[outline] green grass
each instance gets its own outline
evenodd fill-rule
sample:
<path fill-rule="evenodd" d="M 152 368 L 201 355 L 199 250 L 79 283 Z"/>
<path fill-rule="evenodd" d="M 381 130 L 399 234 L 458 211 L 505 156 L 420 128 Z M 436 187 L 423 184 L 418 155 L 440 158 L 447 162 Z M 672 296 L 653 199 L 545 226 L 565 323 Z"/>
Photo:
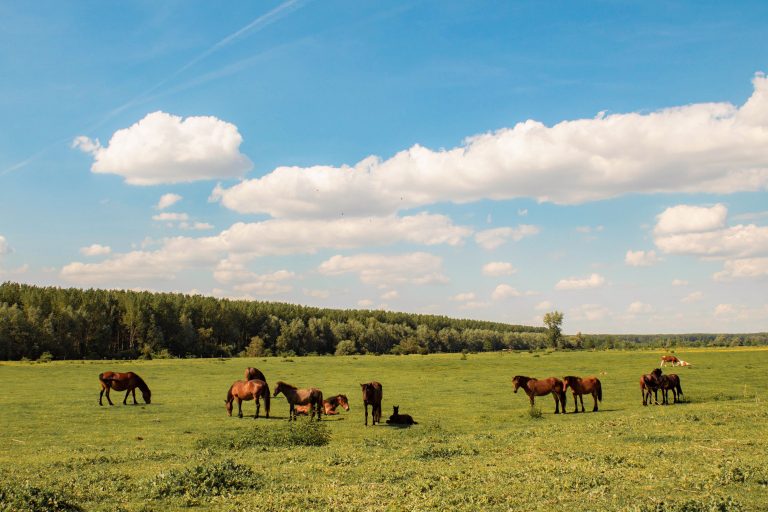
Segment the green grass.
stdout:
<path fill-rule="evenodd" d="M 171 510 L 402 510 L 737 511 L 768 510 L 768 396 L 768 350 L 754 349 L 677 351 L 696 366 L 666 370 L 680 374 L 686 401 L 678 405 L 642 407 L 638 379 L 658 364 L 660 352 L 580 352 L 467 354 L 415 356 L 367 356 L 209 360 L 104 361 L 0 364 L 0 510 L 19 510 L 23 502 L 29 510 L 158 511 Z M 227 417 L 224 406 L 226 390 L 248 365 L 262 369 L 271 383 L 281 380 L 301 386 L 319 386 L 326 395 L 346 393 L 352 409 L 313 425 L 304 417 L 295 425 L 287 421 L 288 406 L 282 396 L 272 400 L 271 419 L 253 419 L 253 402 L 243 403 L 244 418 Z M 524 393 L 512 394 L 511 379 L 516 373 L 534 376 L 598 375 L 605 394 L 598 413 L 591 413 L 592 397 L 585 397 L 586 414 L 571 414 L 573 402 L 569 392 L 566 415 L 555 415 L 552 397 L 538 398 L 533 414 Z M 122 406 L 123 393 L 113 393 L 114 406 L 98 407 L 98 373 L 108 370 L 138 372 L 153 390 L 152 405 Z M 364 427 L 359 383 L 376 379 L 384 384 L 384 420 L 396 404 L 420 423 L 410 428 Z"/>

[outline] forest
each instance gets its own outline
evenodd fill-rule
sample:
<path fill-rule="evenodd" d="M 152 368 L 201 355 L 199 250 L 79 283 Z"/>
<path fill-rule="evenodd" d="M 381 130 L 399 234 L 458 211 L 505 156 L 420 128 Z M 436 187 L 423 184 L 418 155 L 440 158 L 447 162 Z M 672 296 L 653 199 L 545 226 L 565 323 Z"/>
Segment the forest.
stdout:
<path fill-rule="evenodd" d="M 423 354 L 441 352 L 471 352 L 509 350 L 634 348 L 647 347 L 768 345 L 768 333 L 742 334 L 638 335 L 592 335 L 552 336 L 547 328 L 429 315 L 370 310 L 324 309 L 285 303 L 235 300 L 175 293 L 46 287 L 7 282 L 0 284 L 0 360 L 75 359 L 116 359 L 178 357 L 291 356 L 318 354 Z"/>

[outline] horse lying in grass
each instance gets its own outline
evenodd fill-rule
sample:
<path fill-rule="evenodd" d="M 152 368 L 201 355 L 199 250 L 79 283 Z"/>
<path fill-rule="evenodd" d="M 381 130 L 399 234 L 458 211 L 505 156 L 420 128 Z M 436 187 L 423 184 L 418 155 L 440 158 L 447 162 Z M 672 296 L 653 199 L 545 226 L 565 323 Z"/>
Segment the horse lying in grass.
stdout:
<path fill-rule="evenodd" d="M 323 401 L 324 414 L 328 416 L 337 415 L 340 413 L 336 410 L 340 405 L 345 411 L 349 411 L 349 404 L 346 395 L 341 394 L 333 396 Z M 308 415 L 310 412 L 311 404 L 295 406 L 295 411 L 297 415 Z"/>
<path fill-rule="evenodd" d="M 323 395 L 321 390 L 317 388 L 300 389 L 284 382 L 278 380 L 273 396 L 275 397 L 282 392 L 289 404 L 289 421 L 296 420 L 296 405 L 310 405 L 310 413 L 312 420 L 317 413 L 317 420 L 320 421 L 323 409 Z"/>
<path fill-rule="evenodd" d="M 578 413 L 578 402 L 581 401 L 581 413 L 585 412 L 583 401 L 583 394 L 591 394 L 594 401 L 593 412 L 598 412 L 598 401 L 602 401 L 602 389 L 600 380 L 594 376 L 583 378 L 572 376 L 567 376 L 563 378 L 563 384 L 564 392 L 569 387 L 571 388 L 574 400 L 574 413 Z"/>
<path fill-rule="evenodd" d="M 393 406 L 393 413 L 390 418 L 386 420 L 386 423 L 392 425 L 414 425 L 418 424 L 411 415 L 403 414 L 399 414 L 399 406 Z"/>
<path fill-rule="evenodd" d="M 554 377 L 543 379 L 538 379 L 530 377 L 517 375 L 513 379 L 514 392 L 516 393 L 520 387 L 525 391 L 529 398 L 531 407 L 534 407 L 534 398 L 537 396 L 544 396 L 551 393 L 554 398 L 556 406 L 555 414 L 559 414 L 561 405 L 564 414 L 566 405 L 566 396 L 563 383 L 561 380 Z"/>
<path fill-rule="evenodd" d="M 232 417 L 233 403 L 237 399 L 238 409 L 238 417 L 243 418 L 241 405 L 243 401 L 255 400 L 255 414 L 254 419 L 259 418 L 260 408 L 260 398 L 263 398 L 265 408 L 266 418 L 269 418 L 270 408 L 270 391 L 266 382 L 258 379 L 254 379 L 246 381 L 235 381 L 229 388 L 225 401 L 225 405 L 228 415 Z"/>
<path fill-rule="evenodd" d="M 118 373 L 110 371 L 99 374 L 99 379 L 101 388 L 99 400 L 99 405 L 102 406 L 102 398 L 105 394 L 110 405 L 114 405 L 110 398 L 110 390 L 121 391 L 127 391 L 122 404 L 126 405 L 128 395 L 132 393 L 134 406 L 137 404 L 135 390 L 138 387 L 142 393 L 142 397 L 147 404 L 151 404 L 151 391 L 143 379 L 138 375 L 133 372 Z"/>

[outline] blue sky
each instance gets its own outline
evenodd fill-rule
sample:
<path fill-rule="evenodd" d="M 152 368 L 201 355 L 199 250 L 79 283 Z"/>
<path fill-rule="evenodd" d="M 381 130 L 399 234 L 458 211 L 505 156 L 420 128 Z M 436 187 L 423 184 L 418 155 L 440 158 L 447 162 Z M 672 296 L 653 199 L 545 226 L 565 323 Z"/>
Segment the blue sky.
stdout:
<path fill-rule="evenodd" d="M 751 332 L 768 329 L 768 78 L 768 4 L 740 1 L 738 8 L 719 2 L 328 2 L 291 0 L 211 4 L 207 2 L 3 2 L 0 14 L 0 279 L 44 285 L 172 291 L 343 308 L 378 308 L 538 325 L 546 311 L 563 310 L 568 333 Z"/>

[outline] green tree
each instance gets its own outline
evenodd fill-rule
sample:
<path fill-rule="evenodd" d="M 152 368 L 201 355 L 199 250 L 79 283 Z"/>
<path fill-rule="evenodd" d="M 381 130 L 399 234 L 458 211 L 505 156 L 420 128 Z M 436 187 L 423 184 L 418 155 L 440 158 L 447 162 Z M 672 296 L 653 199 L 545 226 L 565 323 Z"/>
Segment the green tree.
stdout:
<path fill-rule="evenodd" d="M 562 336 L 561 328 L 563 320 L 563 313 L 558 311 L 552 311 L 544 315 L 543 321 L 547 329 L 547 339 L 551 348 L 557 348 L 559 342 Z"/>

